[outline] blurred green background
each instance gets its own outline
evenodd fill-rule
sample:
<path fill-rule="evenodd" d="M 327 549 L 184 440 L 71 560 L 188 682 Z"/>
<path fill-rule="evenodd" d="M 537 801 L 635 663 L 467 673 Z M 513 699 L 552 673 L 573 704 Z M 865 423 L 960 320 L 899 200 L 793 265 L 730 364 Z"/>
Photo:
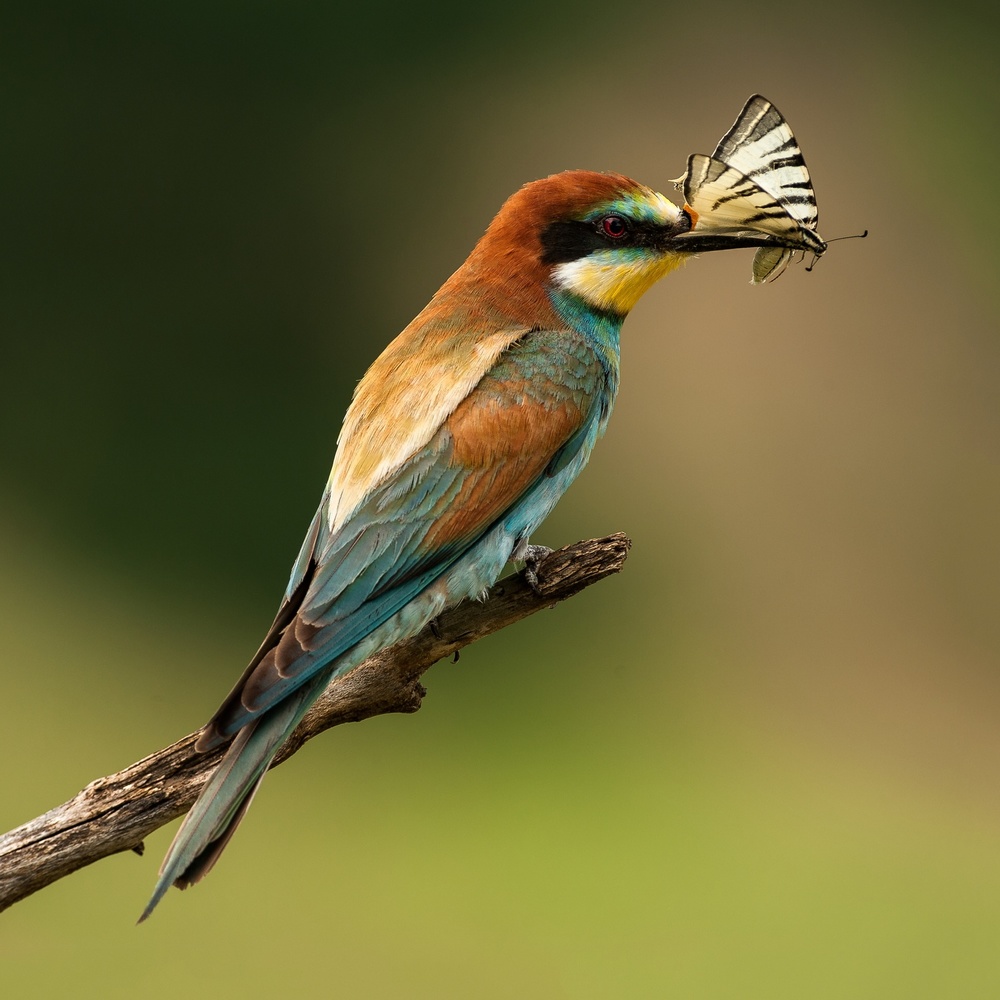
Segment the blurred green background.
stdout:
<path fill-rule="evenodd" d="M 337 995 L 364 997 L 992 998 L 1000 995 L 1000 527 L 1000 347 L 997 292 L 998 30 L 988 6 L 807 5 L 759 10 L 743 4 L 380 4 L 179 2 L 155 5 L 94 2 L 8 11 L 0 47 L 3 134 L 0 611 L 5 665 L 0 828 L 13 827 L 203 723 L 230 686 L 266 628 L 328 471 L 340 418 L 362 371 L 460 262 L 506 196 L 525 181 L 571 166 L 622 171 L 668 193 L 689 152 L 711 150 L 751 92 L 762 91 L 789 117 L 812 168 L 825 238 L 871 229 L 869 241 L 836 244 L 812 274 L 793 267 L 776 285 L 750 288 L 750 252 L 706 256 L 655 288 L 625 325 L 622 394 L 606 441 L 537 540 L 554 546 L 622 528 L 636 543 L 624 574 L 433 669 L 423 710 L 332 731 L 271 776 L 219 869 L 190 894 L 171 893 L 149 924 L 134 928 L 173 828 L 149 838 L 146 856 L 118 855 L 54 885 L 0 916 L 0 963 L 6 995 L 102 997 Z"/>

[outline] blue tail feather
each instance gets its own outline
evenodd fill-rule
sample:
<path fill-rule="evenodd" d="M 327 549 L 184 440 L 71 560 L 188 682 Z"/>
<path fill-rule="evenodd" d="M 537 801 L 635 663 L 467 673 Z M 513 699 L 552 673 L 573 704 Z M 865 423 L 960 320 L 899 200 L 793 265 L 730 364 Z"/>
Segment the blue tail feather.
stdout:
<path fill-rule="evenodd" d="M 321 683 L 308 684 L 293 696 L 249 724 L 239 732 L 182 823 L 162 864 L 154 891 L 138 922 L 146 920 L 173 883 L 183 889 L 197 882 L 209 872 L 236 830 L 275 754 L 298 724 L 326 682 L 324 677 Z"/>

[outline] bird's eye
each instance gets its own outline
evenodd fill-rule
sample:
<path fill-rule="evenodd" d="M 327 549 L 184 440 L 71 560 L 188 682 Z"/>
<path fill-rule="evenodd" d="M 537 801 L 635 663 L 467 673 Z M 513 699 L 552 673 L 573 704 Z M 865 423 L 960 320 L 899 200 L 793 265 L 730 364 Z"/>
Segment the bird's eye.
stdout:
<path fill-rule="evenodd" d="M 628 233 L 628 226 L 624 218 L 618 215 L 609 215 L 601 220 L 601 229 L 605 235 L 615 240 L 623 238 Z"/>

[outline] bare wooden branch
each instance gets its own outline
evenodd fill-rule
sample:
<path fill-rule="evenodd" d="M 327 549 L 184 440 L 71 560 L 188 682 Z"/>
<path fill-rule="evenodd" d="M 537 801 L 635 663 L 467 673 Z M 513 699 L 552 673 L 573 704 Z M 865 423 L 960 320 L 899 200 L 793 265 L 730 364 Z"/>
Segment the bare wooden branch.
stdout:
<path fill-rule="evenodd" d="M 483 602 L 467 602 L 441 615 L 436 622 L 413 637 L 377 653 L 328 687 L 278 754 L 272 767 L 286 760 L 314 736 L 334 726 L 392 712 L 413 712 L 419 709 L 425 691 L 418 679 L 437 661 L 490 634 L 540 610 L 549 608 L 621 569 L 631 543 L 626 535 L 620 532 L 601 539 L 582 541 L 551 553 L 536 565 L 537 585 L 531 588 L 520 573 L 497 582 Z M 113 775 L 94 780 L 70 801 L 0 837 L 0 910 L 80 868 L 126 849 L 142 855 L 145 836 L 188 810 L 225 748 L 201 754 L 193 750 L 197 734 L 193 734 Z"/>

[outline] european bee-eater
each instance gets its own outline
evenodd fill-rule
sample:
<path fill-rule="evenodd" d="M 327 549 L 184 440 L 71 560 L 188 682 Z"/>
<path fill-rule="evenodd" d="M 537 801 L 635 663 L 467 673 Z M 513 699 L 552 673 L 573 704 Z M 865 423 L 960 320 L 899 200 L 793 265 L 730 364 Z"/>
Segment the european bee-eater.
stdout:
<path fill-rule="evenodd" d="M 379 649 L 415 633 L 443 610 L 490 588 L 509 559 L 523 559 L 532 534 L 585 465 L 610 416 L 619 383 L 619 335 L 623 320 L 645 291 L 696 251 L 723 248 L 690 232 L 694 217 L 660 194 L 620 174 L 568 171 L 528 184 L 509 198 L 465 262 L 364 374 L 346 414 L 329 480 L 296 561 L 276 618 L 247 669 L 199 736 L 202 751 L 233 741 L 185 819 L 166 856 L 144 920 L 172 883 L 184 889 L 209 872 L 234 833 L 275 753 L 326 685 Z"/>

